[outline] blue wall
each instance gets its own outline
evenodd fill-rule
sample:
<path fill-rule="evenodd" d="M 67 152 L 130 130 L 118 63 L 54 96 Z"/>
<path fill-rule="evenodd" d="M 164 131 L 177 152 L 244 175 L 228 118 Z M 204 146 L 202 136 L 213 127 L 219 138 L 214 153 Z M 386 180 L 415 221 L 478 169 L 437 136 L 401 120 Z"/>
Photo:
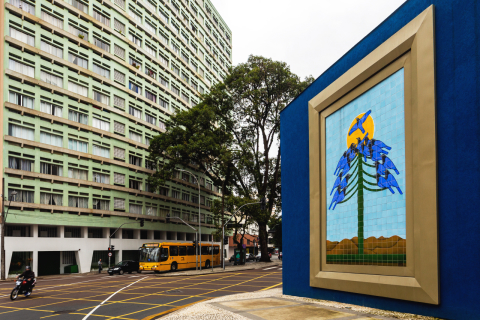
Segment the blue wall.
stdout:
<path fill-rule="evenodd" d="M 480 1 L 468 0 L 440 0 L 436 1 L 409 0 L 325 72 L 281 113 L 282 189 L 283 231 L 283 252 L 286 258 L 283 267 L 283 285 L 285 294 L 332 300 L 372 307 L 453 319 L 480 319 L 480 171 L 480 105 L 479 97 L 480 87 L 480 49 L 479 45 L 480 27 Z M 439 306 L 309 287 L 309 208 L 308 101 L 414 18 L 431 4 L 435 4 L 437 120 L 439 231 L 440 302 Z"/>

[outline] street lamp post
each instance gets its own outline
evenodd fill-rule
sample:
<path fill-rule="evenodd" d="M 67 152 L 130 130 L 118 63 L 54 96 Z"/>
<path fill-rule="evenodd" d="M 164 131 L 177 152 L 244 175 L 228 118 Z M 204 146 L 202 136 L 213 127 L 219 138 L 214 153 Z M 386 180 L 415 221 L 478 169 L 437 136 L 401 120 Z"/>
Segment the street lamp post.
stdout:
<path fill-rule="evenodd" d="M 181 221 L 186 225 L 192 229 L 196 232 L 195 235 L 196 240 L 198 241 L 197 234 L 197 229 L 196 229 L 183 220 L 182 218 L 178 217 L 169 217 L 169 215 L 167 215 L 167 218 L 172 219 L 179 219 Z M 196 271 L 198 268 L 198 253 L 195 247 L 196 253 Z M 213 259 L 212 260 L 213 262 Z"/>
<path fill-rule="evenodd" d="M 199 191 L 198 200 L 199 209 L 198 220 L 199 227 L 198 231 L 199 235 L 198 240 L 200 255 L 200 272 L 202 269 L 202 264 L 201 245 L 201 205 L 200 207 L 201 191 L 199 181 L 195 175 L 189 171 L 181 169 L 178 169 L 178 171 L 185 172 L 193 176 L 197 183 Z"/>
<path fill-rule="evenodd" d="M 5 212 L 4 207 L 4 203 L 2 200 L 3 206 L 2 204 L 2 209 L 1 230 L 1 268 L 1 280 L 5 280 L 6 279 L 5 264 L 6 266 L 5 258 L 6 260 L 5 253 L 5 230 L 6 220 L 12 199 L 17 195 L 17 191 L 13 191 L 10 195 L 10 199 L 8 208 L 6 214 Z M 2 196 L 3 198 L 3 193 Z"/>
<path fill-rule="evenodd" d="M 128 224 L 134 224 L 138 222 L 136 221 L 134 222 L 132 222 L 124 223 L 117 228 L 109 237 L 109 244 L 108 248 L 111 248 L 111 239 L 115 234 L 123 225 Z M 108 257 L 109 263 L 108 261 L 109 267 L 110 269 L 110 262 L 111 258 L 110 256 Z"/>
<path fill-rule="evenodd" d="M 243 207 L 248 205 L 259 204 L 263 204 L 263 202 L 261 200 L 260 202 L 250 203 L 245 204 L 240 207 L 236 210 L 234 214 L 231 215 L 229 220 L 223 225 L 222 226 L 222 242 L 224 238 L 224 229 L 225 227 L 231 220 L 239 210 Z M 223 263 L 223 268 L 225 271 L 225 256 L 223 259 L 222 265 Z"/>

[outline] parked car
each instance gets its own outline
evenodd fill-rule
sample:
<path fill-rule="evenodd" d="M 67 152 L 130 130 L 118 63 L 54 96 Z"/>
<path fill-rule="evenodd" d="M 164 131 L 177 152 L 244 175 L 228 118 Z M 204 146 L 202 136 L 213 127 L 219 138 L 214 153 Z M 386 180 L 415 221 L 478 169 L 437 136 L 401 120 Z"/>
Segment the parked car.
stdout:
<path fill-rule="evenodd" d="M 282 252 L 279 252 L 278 257 L 279 260 L 282 260 Z"/>
<path fill-rule="evenodd" d="M 255 258 L 257 262 L 260 261 L 261 257 L 261 253 L 259 253 Z M 273 257 L 272 256 L 271 252 L 270 254 L 269 252 L 269 258 Z"/>
<path fill-rule="evenodd" d="M 235 260 L 235 255 L 232 255 L 229 260 L 229 262 L 234 262 Z"/>
<path fill-rule="evenodd" d="M 246 259 L 244 260 L 248 261 L 252 261 L 256 259 L 255 258 L 254 254 L 250 253 L 246 253 Z"/>
<path fill-rule="evenodd" d="M 108 274 L 111 275 L 117 273 L 122 276 L 125 272 L 131 273 L 135 271 L 135 272 L 140 273 L 139 266 L 139 262 L 138 262 L 131 260 L 123 260 L 118 263 L 114 266 L 109 268 L 108 270 Z"/>

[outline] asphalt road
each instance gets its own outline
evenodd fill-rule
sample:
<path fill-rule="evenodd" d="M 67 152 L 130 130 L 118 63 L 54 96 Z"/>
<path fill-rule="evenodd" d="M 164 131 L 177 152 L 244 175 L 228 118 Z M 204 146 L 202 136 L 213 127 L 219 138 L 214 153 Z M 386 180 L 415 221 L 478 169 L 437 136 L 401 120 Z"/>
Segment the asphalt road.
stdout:
<path fill-rule="evenodd" d="M 211 298 L 227 295 L 281 287 L 282 276 L 281 265 L 261 269 L 193 276 L 160 277 L 153 274 L 131 274 L 110 276 L 106 274 L 79 276 L 62 276 L 39 280 L 31 296 L 27 298 L 19 296 L 16 301 L 11 301 L 9 295 L 14 286 L 14 282 L 9 281 L 0 283 L 0 320 L 15 320 L 52 319 L 56 320 L 69 319 L 75 320 L 112 319 L 128 320 L 133 319 L 150 320 L 192 303 Z"/>

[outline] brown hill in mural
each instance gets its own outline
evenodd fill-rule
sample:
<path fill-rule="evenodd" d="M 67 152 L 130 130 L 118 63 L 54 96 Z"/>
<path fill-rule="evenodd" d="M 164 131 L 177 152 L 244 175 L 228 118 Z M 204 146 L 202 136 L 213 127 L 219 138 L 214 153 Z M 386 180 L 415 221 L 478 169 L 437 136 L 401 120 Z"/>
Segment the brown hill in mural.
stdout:
<path fill-rule="evenodd" d="M 378 238 L 370 237 L 364 240 L 364 254 L 406 254 L 406 239 L 403 239 L 397 235 L 387 238 L 382 236 Z M 331 241 L 327 240 L 327 255 L 344 254 L 358 254 L 358 239 L 359 238 L 355 237 L 351 239 L 344 239 L 340 242 L 336 241 Z"/>

